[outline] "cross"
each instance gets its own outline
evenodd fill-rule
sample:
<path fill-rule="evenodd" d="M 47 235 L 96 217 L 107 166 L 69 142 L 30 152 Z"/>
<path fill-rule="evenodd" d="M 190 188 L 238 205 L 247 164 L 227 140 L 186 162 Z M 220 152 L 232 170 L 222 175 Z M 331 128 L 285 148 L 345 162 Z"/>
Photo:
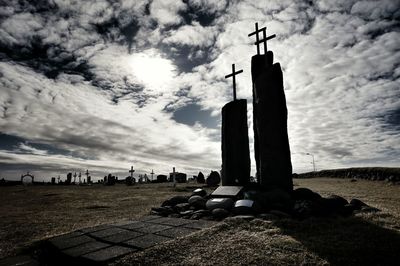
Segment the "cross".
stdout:
<path fill-rule="evenodd" d="M 129 170 L 130 176 L 133 177 L 133 172 L 134 174 L 135 170 L 133 170 L 133 166 L 131 166 L 131 170 Z"/>
<path fill-rule="evenodd" d="M 175 189 L 176 185 L 176 176 L 175 167 L 173 167 L 173 186 Z"/>
<path fill-rule="evenodd" d="M 78 176 L 79 178 L 79 185 L 81 182 L 81 172 L 80 171 Z"/>
<path fill-rule="evenodd" d="M 236 99 L 236 77 L 234 77 L 238 74 L 242 73 L 243 71 L 244 70 L 240 70 L 235 72 L 235 64 L 232 64 L 232 73 L 228 75 L 225 76 L 225 78 L 227 78 L 232 77 L 233 79 L 233 98 L 235 102 Z"/>
<path fill-rule="evenodd" d="M 74 176 L 74 183 L 75 183 L 77 175 L 75 171 Z"/>
<path fill-rule="evenodd" d="M 89 173 L 88 168 L 85 173 L 85 174 L 87 178 L 88 181 L 88 179 Z"/>
<path fill-rule="evenodd" d="M 151 180 L 153 181 L 153 177 L 154 173 L 153 168 L 151 174 L 150 172 L 151 176 Z"/>
<path fill-rule="evenodd" d="M 265 29 L 265 27 L 264 27 L 260 29 L 258 29 L 258 23 L 255 23 L 255 31 L 249 34 L 248 33 L 248 37 L 253 36 L 251 35 L 256 35 L 257 49 L 257 55 L 261 54 L 260 53 L 259 44 L 258 46 L 259 38 L 259 32 L 266 30 Z"/>
<path fill-rule="evenodd" d="M 265 44 L 264 45 L 264 54 L 268 53 L 267 52 L 267 41 L 276 37 L 276 34 L 271 35 L 267 37 L 266 34 L 266 29 L 264 26 L 263 31 L 263 39 L 259 40 L 257 40 L 254 44 L 258 46 L 261 43 Z"/>

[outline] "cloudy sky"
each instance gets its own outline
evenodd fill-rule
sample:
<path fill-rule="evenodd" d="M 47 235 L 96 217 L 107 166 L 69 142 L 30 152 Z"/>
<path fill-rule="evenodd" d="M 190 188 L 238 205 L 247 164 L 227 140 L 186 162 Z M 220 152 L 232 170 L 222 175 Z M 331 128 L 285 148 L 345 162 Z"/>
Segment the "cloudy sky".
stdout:
<path fill-rule="evenodd" d="M 310 152 L 315 155 L 317 169 L 359 166 L 399 166 L 400 148 L 400 0 L 367 1 L 335 0 L 286 1 L 282 0 L 255 1 L 173 0 L 108 0 L 42 0 L 38 1 L 8 0 L 0 3 L 0 176 L 11 180 L 30 170 L 38 179 L 61 175 L 64 179 L 67 172 L 89 170 L 95 179 L 111 172 L 125 178 L 131 165 L 140 173 L 169 173 L 173 166 L 189 175 L 220 169 L 220 111 L 223 105 L 232 99 L 231 83 L 223 77 L 230 72 L 232 63 L 245 72 L 237 77 L 238 97 L 247 99 L 249 132 L 252 152 L 253 148 L 250 61 L 256 50 L 247 34 L 253 31 L 255 22 L 267 27 L 268 33 L 277 35 L 268 46 L 282 66 L 289 114 L 288 127 L 294 172 L 312 171 Z M 252 158 L 252 175 L 255 166 Z"/>

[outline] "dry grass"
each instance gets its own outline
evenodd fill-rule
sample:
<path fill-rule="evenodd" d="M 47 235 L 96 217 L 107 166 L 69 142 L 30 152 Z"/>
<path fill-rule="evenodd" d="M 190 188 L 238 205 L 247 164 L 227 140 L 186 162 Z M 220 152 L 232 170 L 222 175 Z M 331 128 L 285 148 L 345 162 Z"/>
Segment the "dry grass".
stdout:
<path fill-rule="evenodd" d="M 359 198 L 372 206 L 384 210 L 378 213 L 361 214 L 348 218 L 317 218 L 300 221 L 286 220 L 264 221 L 258 219 L 248 222 L 228 220 L 213 227 L 123 258 L 114 264 L 119 265 L 236 265 L 242 264 L 265 265 L 398 265 L 400 258 L 400 186 L 394 186 L 383 182 L 363 181 L 351 182 L 347 179 L 317 178 L 294 180 L 297 186 L 308 187 L 323 195 L 338 194 L 348 199 Z M 171 195 L 186 194 L 192 189 L 185 189 L 185 184 L 174 191 L 169 184 L 130 186 L 119 185 L 112 187 L 97 186 L 87 187 L 12 187 L 0 188 L 0 229 L 0 256 L 10 255 L 16 252 L 16 248 L 29 245 L 34 241 L 84 227 L 138 217 L 146 214 L 152 206 L 156 206 Z"/>
<path fill-rule="evenodd" d="M 124 185 L 106 186 L 99 185 L 87 186 L 28 186 L 0 187 L 0 258 L 14 254 L 21 248 L 29 246 L 32 242 L 85 227 L 114 222 L 119 220 L 132 219 L 148 214 L 151 207 L 159 205 L 164 200 L 173 195 L 188 194 L 185 188 L 178 185 L 177 189 L 173 189 L 170 184 L 147 184 L 128 187 Z"/>

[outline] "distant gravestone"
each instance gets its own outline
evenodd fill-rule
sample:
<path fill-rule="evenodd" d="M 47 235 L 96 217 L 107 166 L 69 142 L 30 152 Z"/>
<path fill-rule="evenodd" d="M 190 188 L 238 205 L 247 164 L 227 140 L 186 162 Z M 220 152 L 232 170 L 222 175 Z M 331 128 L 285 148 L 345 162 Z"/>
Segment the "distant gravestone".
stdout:
<path fill-rule="evenodd" d="M 53 177 L 51 179 L 51 184 L 54 185 L 55 185 L 56 181 L 56 179 L 57 178 Z"/>
<path fill-rule="evenodd" d="M 67 180 L 66 178 L 65 184 L 70 185 L 72 181 L 72 173 L 68 173 L 67 176 Z"/>
<path fill-rule="evenodd" d="M 275 34 L 266 38 L 265 28 L 259 30 L 256 22 L 256 31 L 248 35 L 250 36 L 256 34 L 257 55 L 252 57 L 251 67 L 253 86 L 253 114 L 254 136 L 254 145 L 257 173 L 257 178 L 260 184 L 267 189 L 276 188 L 291 192 L 293 188 L 292 173 L 292 168 L 287 128 L 287 111 L 285 95 L 283 85 L 283 77 L 281 68 L 279 63 L 273 64 L 273 52 L 267 51 L 266 41 L 275 37 Z M 264 55 L 259 54 L 259 44 L 264 42 Z M 263 39 L 259 40 L 258 37 L 259 32 L 263 32 Z"/>

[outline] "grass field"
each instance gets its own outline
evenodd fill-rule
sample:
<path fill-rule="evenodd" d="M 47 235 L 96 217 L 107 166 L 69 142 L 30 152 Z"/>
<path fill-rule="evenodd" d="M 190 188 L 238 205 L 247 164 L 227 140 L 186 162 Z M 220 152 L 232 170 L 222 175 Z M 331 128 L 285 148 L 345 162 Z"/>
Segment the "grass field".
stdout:
<path fill-rule="evenodd" d="M 336 194 L 348 199 L 357 198 L 383 211 L 376 213 L 361 213 L 349 218 L 315 218 L 299 221 L 286 219 L 267 221 L 257 219 L 250 222 L 246 222 L 229 219 L 211 228 L 174 241 L 123 258 L 115 263 L 119 265 L 134 264 L 149 265 L 153 264 L 214 265 L 240 264 L 299 265 L 303 264 L 332 265 L 400 265 L 400 187 L 383 182 L 361 180 L 356 182 L 351 182 L 347 179 L 317 178 L 313 179 L 295 179 L 295 187 L 308 187 L 324 196 Z M 39 240 L 85 227 L 139 217 L 147 214 L 152 206 L 159 206 L 161 202 L 172 195 L 189 194 L 195 184 L 181 184 L 174 190 L 170 184 L 147 184 L 133 186 L 117 185 L 113 187 L 101 186 L 38 186 L 26 187 L 20 186 L 0 188 L 0 257 L 14 255 Z"/>

